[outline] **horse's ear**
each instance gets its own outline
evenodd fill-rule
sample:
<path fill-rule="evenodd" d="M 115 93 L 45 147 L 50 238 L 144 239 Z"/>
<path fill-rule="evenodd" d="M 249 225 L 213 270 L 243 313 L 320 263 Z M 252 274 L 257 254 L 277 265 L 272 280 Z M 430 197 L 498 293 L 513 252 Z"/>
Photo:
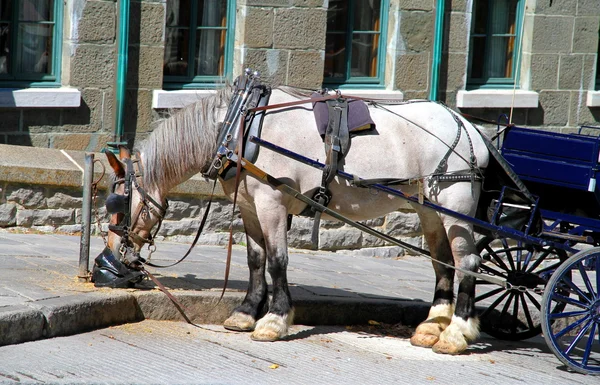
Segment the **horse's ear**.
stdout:
<path fill-rule="evenodd" d="M 125 170 L 122 163 L 117 158 L 110 150 L 106 149 L 105 148 L 104 152 L 113 170 L 115 175 L 119 178 L 123 178 L 125 174 Z"/>
<path fill-rule="evenodd" d="M 121 145 L 119 145 L 119 155 L 121 160 L 125 159 L 129 159 L 131 158 L 131 154 L 129 149 L 125 146 Z"/>

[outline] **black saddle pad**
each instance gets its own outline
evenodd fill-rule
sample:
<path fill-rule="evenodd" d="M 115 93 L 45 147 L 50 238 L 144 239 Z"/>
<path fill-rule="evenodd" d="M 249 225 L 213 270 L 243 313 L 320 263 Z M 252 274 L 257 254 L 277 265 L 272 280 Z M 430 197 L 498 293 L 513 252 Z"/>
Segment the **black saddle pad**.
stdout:
<path fill-rule="evenodd" d="M 350 133 L 374 129 L 375 125 L 370 115 L 367 104 L 363 100 L 349 99 L 348 104 L 347 122 Z M 328 108 L 325 101 L 322 101 L 313 103 L 313 110 L 319 134 L 324 137 L 327 130 L 329 114 Z M 315 93 L 311 96 L 315 98 L 323 96 L 319 93 Z"/>

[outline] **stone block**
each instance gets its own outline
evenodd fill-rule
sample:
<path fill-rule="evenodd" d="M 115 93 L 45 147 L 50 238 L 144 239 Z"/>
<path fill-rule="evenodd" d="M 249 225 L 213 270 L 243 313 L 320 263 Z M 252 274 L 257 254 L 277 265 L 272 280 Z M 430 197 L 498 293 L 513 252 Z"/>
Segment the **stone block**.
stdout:
<path fill-rule="evenodd" d="M 35 211 L 33 210 L 32 210 L 21 209 L 17 211 L 16 220 L 16 224 L 17 226 L 26 227 L 31 227 L 33 223 L 34 215 Z"/>
<path fill-rule="evenodd" d="M 163 68 L 159 63 L 163 63 L 164 57 L 164 48 L 161 46 L 129 46 L 128 77 L 127 86 L 135 88 L 161 89 L 163 80 Z"/>
<path fill-rule="evenodd" d="M 302 7 L 308 7 L 312 8 L 319 7 L 324 8 L 327 1 L 323 0 L 291 0 L 290 3 L 291 6 Z"/>
<path fill-rule="evenodd" d="M 543 124 L 547 125 L 560 126 L 566 125 L 568 121 L 570 101 L 570 91 L 552 91 L 544 90 L 539 92 L 539 100 L 541 108 L 543 111 Z"/>
<path fill-rule="evenodd" d="M 49 138 L 48 134 L 36 134 L 23 133 L 19 134 L 8 134 L 4 136 L 5 139 L 3 144 L 15 145 L 22 146 L 45 147 L 49 147 Z"/>
<path fill-rule="evenodd" d="M 76 38 L 79 42 L 88 43 L 93 43 L 114 44 L 116 37 L 116 28 L 117 8 L 115 2 L 89 0 L 86 1 L 80 18 L 77 24 Z"/>
<path fill-rule="evenodd" d="M 33 211 L 33 215 L 32 224 L 36 226 L 54 226 L 70 224 L 74 221 L 74 210 L 70 209 L 38 209 Z"/>
<path fill-rule="evenodd" d="M 51 142 L 51 148 L 69 150 L 86 151 L 90 143 L 92 134 L 88 133 L 57 133 L 53 135 Z"/>
<path fill-rule="evenodd" d="M 578 90 L 576 91 L 572 91 L 570 101 L 571 101 L 568 126 L 578 129 L 581 125 L 598 126 L 598 122 L 600 121 L 600 112 L 593 108 L 588 107 L 586 103 L 587 99 L 587 90 Z M 593 135 L 598 136 L 598 131 L 594 130 Z"/>
<path fill-rule="evenodd" d="M 42 114 L 39 110 L 23 110 L 23 131 L 27 131 L 31 133 L 46 133 L 54 130 L 61 125 L 60 120 L 61 111 L 58 109 L 44 109 Z"/>
<path fill-rule="evenodd" d="M 442 79 L 440 86 L 443 87 L 443 82 L 445 79 L 445 87 L 446 92 L 455 92 L 459 90 L 463 90 L 465 87 L 465 83 L 468 57 L 466 53 L 449 53 L 447 56 L 447 65 L 444 69 L 443 65 L 440 74 L 440 79 Z"/>
<path fill-rule="evenodd" d="M 419 52 L 430 51 L 432 43 L 434 26 L 433 25 L 434 21 L 431 13 L 403 11 L 400 16 L 400 33 L 404 48 L 404 51 L 411 53 L 414 52 Z"/>
<path fill-rule="evenodd" d="M 12 110 L 2 109 L 2 117 L 0 120 L 0 132 L 18 132 L 20 123 L 21 113 L 19 110 Z"/>
<path fill-rule="evenodd" d="M 446 7 L 446 12 L 450 11 L 454 12 L 464 12 L 471 13 L 472 9 L 472 1 L 470 0 L 452 0 L 450 6 L 451 4 L 450 10 Z M 418 0 L 414 0 L 412 1 L 416 1 Z M 435 2 L 435 0 L 431 2 Z M 432 6 L 432 8 L 436 8 L 434 7 Z"/>
<path fill-rule="evenodd" d="M 125 107 L 125 111 L 134 111 L 137 113 L 129 113 L 124 116 L 125 121 L 124 126 L 132 129 L 135 128 L 135 133 L 142 133 L 151 131 L 153 127 L 153 122 L 154 120 L 152 112 L 152 91 L 140 89 L 141 90 L 130 89 L 126 91 Z"/>
<path fill-rule="evenodd" d="M 288 67 L 287 85 L 297 87 L 312 89 L 316 89 L 320 88 L 323 80 L 324 51 L 304 51 L 294 50 L 290 52 Z"/>
<path fill-rule="evenodd" d="M 14 306 L 8 306 L 0 308 L 0 346 L 21 343 L 36 340 L 42 337 L 45 320 L 43 314 L 36 310 L 23 305 L 16 305 Z"/>
<path fill-rule="evenodd" d="M 262 79 L 273 86 L 284 85 L 286 84 L 287 74 L 288 50 L 260 49 L 246 49 L 243 61 L 244 68 L 251 68 L 260 72 Z"/>
<path fill-rule="evenodd" d="M 430 11 L 434 9 L 434 4 L 435 0 L 400 0 L 400 10 L 413 10 Z"/>
<path fill-rule="evenodd" d="M 582 87 L 583 90 L 591 90 L 595 88 L 596 80 L 596 71 L 600 70 L 600 68 L 597 68 L 597 54 L 588 54 L 583 56 L 583 64 Z"/>
<path fill-rule="evenodd" d="M 573 36 L 573 53 L 597 53 L 598 47 L 598 43 L 599 33 L 598 35 L 600 18 L 597 16 L 595 17 L 579 17 L 575 18 L 575 30 Z"/>
<path fill-rule="evenodd" d="M 78 208 L 82 206 L 83 199 L 82 197 L 70 195 L 62 192 L 57 192 L 46 200 L 47 207 L 51 209 L 73 209 Z"/>
<path fill-rule="evenodd" d="M 132 2 L 130 10 L 130 36 L 129 43 L 134 45 L 138 44 L 147 45 L 157 45 L 162 46 L 164 43 L 163 38 L 165 26 L 165 8 L 163 4 L 158 3 L 136 2 Z"/>
<path fill-rule="evenodd" d="M 404 91 L 420 91 L 428 89 L 429 64 L 429 53 L 420 53 L 416 54 L 405 54 L 397 56 L 395 79 L 395 88 Z"/>
<path fill-rule="evenodd" d="M 536 0 L 534 13 L 542 15 L 575 15 L 576 13 L 578 0 L 563 0 L 559 1 L 551 0 Z"/>
<path fill-rule="evenodd" d="M 244 43 L 247 47 L 256 48 L 270 48 L 273 44 L 273 28 L 274 12 L 272 8 L 264 8 L 248 7 L 245 19 L 245 30 Z"/>
<path fill-rule="evenodd" d="M 72 132 L 86 132 L 97 131 L 102 128 L 102 119 L 104 106 L 104 91 L 97 88 L 84 88 L 82 91 L 82 101 L 80 106 L 76 108 L 64 108 L 62 114 L 62 130 Z"/>
<path fill-rule="evenodd" d="M 583 57 L 583 55 L 561 55 L 559 63 L 559 69 L 558 88 L 562 90 L 568 90 L 580 89 L 582 85 Z"/>
<path fill-rule="evenodd" d="M 390 235 L 393 237 L 406 236 L 411 236 L 421 232 L 421 227 L 419 218 L 416 212 L 407 212 L 398 211 L 398 212 L 391 213 L 386 217 L 385 232 Z"/>
<path fill-rule="evenodd" d="M 273 48 L 304 49 L 312 49 L 321 50 L 325 48 L 326 16 L 326 11 L 321 9 L 292 8 L 294 9 L 276 9 L 274 13 L 274 33 Z"/>
<path fill-rule="evenodd" d="M 105 88 L 112 87 L 114 83 L 116 67 L 115 62 L 116 58 L 114 46 L 102 45 L 79 45 L 76 49 L 71 61 L 70 74 L 71 86 L 84 88 L 89 87 Z"/>
<path fill-rule="evenodd" d="M 452 13 L 446 17 L 449 21 L 449 27 L 450 31 L 448 35 L 449 38 L 448 47 L 449 52 L 462 52 L 466 53 L 468 49 L 468 37 L 470 32 L 468 28 L 470 23 L 467 23 L 467 14 L 463 13 Z M 429 18 L 433 20 L 433 15 L 429 14 Z M 432 44 L 432 41 L 427 43 Z"/>
<path fill-rule="evenodd" d="M 294 0 L 239 0 L 240 5 L 254 6 L 277 7 L 289 7 Z"/>
<path fill-rule="evenodd" d="M 12 187 L 7 188 L 5 192 L 7 202 L 13 202 L 25 208 L 43 208 L 47 207 L 46 204 L 45 192 L 43 188 L 37 187 L 30 187 L 26 188 L 18 187 L 14 187 L 10 186 Z"/>
<path fill-rule="evenodd" d="M 532 49 L 532 53 L 570 53 L 572 46 L 572 33 L 563 33 L 566 31 L 572 31 L 574 26 L 574 17 L 544 16 L 536 15 L 534 18 L 534 25 Z"/>
<path fill-rule="evenodd" d="M 344 249 L 356 249 L 362 247 L 362 233 L 360 230 L 352 228 L 353 229 L 337 230 L 321 230 L 319 236 L 319 249 L 322 250 L 331 250 L 329 251 Z"/>
<path fill-rule="evenodd" d="M 549 54 L 533 54 L 531 60 L 531 86 L 532 90 L 552 89 L 557 89 L 558 85 L 558 75 L 559 55 Z"/>
<path fill-rule="evenodd" d="M 600 2 L 596 0 L 578 0 L 577 15 L 586 16 L 593 16 L 597 17 L 600 16 Z"/>
<path fill-rule="evenodd" d="M 7 227 L 16 225 L 16 220 L 17 206 L 12 203 L 5 203 L 0 205 L 0 227 Z"/>

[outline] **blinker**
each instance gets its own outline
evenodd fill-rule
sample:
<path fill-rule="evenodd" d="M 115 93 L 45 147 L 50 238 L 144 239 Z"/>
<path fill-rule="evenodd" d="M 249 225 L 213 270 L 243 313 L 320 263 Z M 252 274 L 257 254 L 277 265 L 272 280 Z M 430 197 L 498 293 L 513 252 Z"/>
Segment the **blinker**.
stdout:
<path fill-rule="evenodd" d="M 108 213 L 114 214 L 119 213 L 125 213 L 127 210 L 127 206 L 128 204 L 126 196 L 113 193 L 111 193 L 106 200 L 105 205 Z"/>

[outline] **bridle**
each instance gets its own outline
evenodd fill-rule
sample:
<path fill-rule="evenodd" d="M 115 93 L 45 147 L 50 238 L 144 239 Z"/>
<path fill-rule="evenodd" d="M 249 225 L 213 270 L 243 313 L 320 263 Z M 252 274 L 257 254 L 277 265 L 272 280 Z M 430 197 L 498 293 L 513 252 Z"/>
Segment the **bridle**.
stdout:
<path fill-rule="evenodd" d="M 124 177 L 120 178 L 114 180 L 111 187 L 111 192 L 106 201 L 106 207 L 108 212 L 114 214 L 123 214 L 122 220 L 117 225 L 109 224 L 109 230 L 120 236 L 120 241 L 119 252 L 124 263 L 135 266 L 146 261 L 135 251 L 134 244 L 148 244 L 148 248 L 153 252 L 155 248 L 154 240 L 159 231 L 165 216 L 168 206 L 166 198 L 163 206 L 149 195 L 138 180 L 143 174 L 143 170 L 141 158 L 138 151 L 131 157 L 122 159 L 126 166 Z M 148 218 L 151 213 L 158 217 L 158 225 L 152 234 L 145 238 L 132 231 L 140 218 Z M 140 194 L 140 201 L 133 210 L 131 195 L 134 189 Z M 115 193 L 117 186 L 121 184 L 125 185 L 123 195 Z M 137 165 L 138 171 L 135 170 Z"/>

